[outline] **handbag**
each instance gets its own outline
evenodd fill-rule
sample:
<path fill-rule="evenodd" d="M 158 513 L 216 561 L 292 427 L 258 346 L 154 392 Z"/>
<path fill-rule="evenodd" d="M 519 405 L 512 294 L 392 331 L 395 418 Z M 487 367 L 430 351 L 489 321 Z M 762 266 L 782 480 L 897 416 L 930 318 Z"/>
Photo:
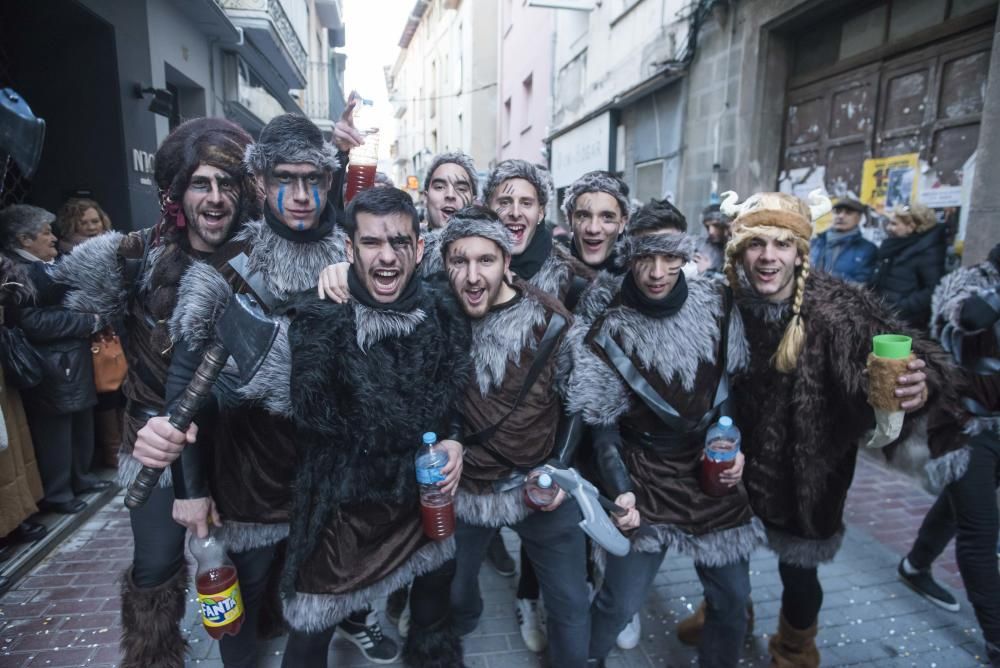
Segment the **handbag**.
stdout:
<path fill-rule="evenodd" d="M 117 391 L 121 386 L 127 374 L 128 366 L 119 337 L 112 330 L 104 330 L 93 337 L 91 348 L 93 356 L 93 364 L 95 385 L 97 393 L 105 393 Z"/>
<path fill-rule="evenodd" d="M 27 389 L 35 387 L 40 384 L 43 378 L 43 360 L 40 354 L 29 342 L 20 328 L 0 326 L 0 365 L 3 369 L 5 382 L 11 386 L 21 389 Z"/>

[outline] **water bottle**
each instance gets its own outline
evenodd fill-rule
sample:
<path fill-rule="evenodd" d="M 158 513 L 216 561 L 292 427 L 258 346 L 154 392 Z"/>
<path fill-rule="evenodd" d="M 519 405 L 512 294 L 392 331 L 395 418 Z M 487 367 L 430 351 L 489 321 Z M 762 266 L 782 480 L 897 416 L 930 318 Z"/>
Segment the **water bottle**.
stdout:
<path fill-rule="evenodd" d="M 423 433 L 422 442 L 415 459 L 416 476 L 419 489 L 422 524 L 425 534 L 431 539 L 442 540 L 452 535 L 455 527 L 455 516 L 452 496 L 441 490 L 437 483 L 445 480 L 445 476 L 440 470 L 448 463 L 448 455 L 445 449 L 437 445 L 437 435 L 433 432 Z"/>
<path fill-rule="evenodd" d="M 356 107 L 353 118 L 354 126 L 364 136 L 364 142 L 360 145 L 351 149 L 345 183 L 346 187 L 345 202 L 349 203 L 360 191 L 373 187 L 377 168 L 378 156 L 379 128 L 372 99 L 361 99 Z"/>
<path fill-rule="evenodd" d="M 533 469 L 527 476 L 524 486 L 524 500 L 526 505 L 534 510 L 540 510 L 554 502 L 560 488 L 543 468 Z"/>
<path fill-rule="evenodd" d="M 723 484 L 720 479 L 720 474 L 735 465 L 736 458 L 740 450 L 741 438 L 739 429 L 735 426 L 731 417 L 723 416 L 707 431 L 704 457 L 701 463 L 700 484 L 703 492 L 714 497 L 721 497 L 736 491 L 736 487 Z"/>
<path fill-rule="evenodd" d="M 214 639 L 218 639 L 224 635 L 236 635 L 240 630 L 245 616 L 236 567 L 226 553 L 223 543 L 218 538 L 214 528 L 210 528 L 208 536 L 200 539 L 192 532 L 189 537 L 188 546 L 192 555 L 197 560 L 196 579 L 197 596 L 202 615 L 202 620 L 208 634 Z"/>

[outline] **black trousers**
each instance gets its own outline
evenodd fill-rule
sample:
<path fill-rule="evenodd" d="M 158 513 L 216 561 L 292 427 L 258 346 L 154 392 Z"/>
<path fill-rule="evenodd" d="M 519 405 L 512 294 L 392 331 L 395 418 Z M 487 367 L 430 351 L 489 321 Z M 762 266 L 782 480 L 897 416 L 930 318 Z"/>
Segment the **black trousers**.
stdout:
<path fill-rule="evenodd" d="M 184 551 L 186 529 L 172 520 L 172 510 L 174 495 L 172 488 L 155 487 L 145 505 L 129 511 L 134 541 L 133 556 L 133 583 L 140 588 L 148 588 L 160 585 L 175 575 L 185 562 Z"/>
<path fill-rule="evenodd" d="M 262 606 L 265 602 L 269 573 L 274 560 L 276 547 L 272 545 L 237 553 L 228 553 L 237 569 L 245 614 L 244 621 L 238 634 L 223 636 L 219 641 L 221 657 L 226 668 L 254 668 L 257 664 L 257 624 Z"/>
<path fill-rule="evenodd" d="M 1000 520 L 995 493 L 1000 481 L 1000 439 L 994 434 L 981 434 L 973 439 L 969 465 L 964 476 L 946 486 L 924 519 L 907 559 L 913 567 L 921 570 L 928 569 L 954 536 L 956 543 L 956 558 L 966 591 L 986 640 L 995 645 L 1000 644 L 1000 576 L 997 557 L 998 527 Z"/>
<path fill-rule="evenodd" d="M 50 503 L 64 503 L 72 500 L 77 492 L 97 482 L 97 478 L 89 473 L 92 464 L 94 449 L 94 430 L 93 413 L 91 408 L 71 413 L 51 413 L 35 409 L 27 398 L 24 403 L 44 492 L 44 500 Z"/>

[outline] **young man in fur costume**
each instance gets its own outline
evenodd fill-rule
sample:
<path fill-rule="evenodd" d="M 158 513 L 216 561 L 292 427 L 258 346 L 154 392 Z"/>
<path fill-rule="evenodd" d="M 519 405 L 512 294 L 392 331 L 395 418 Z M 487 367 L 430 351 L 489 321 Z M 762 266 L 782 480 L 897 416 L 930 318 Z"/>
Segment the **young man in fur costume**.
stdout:
<path fill-rule="evenodd" d="M 913 546 L 899 566 L 899 576 L 908 586 L 941 607 L 958 610 L 958 601 L 931 576 L 931 566 L 954 536 L 956 543 L 956 556 L 969 601 L 972 605 L 986 641 L 986 654 L 992 666 L 1000 666 L 1000 577 L 998 573 L 996 548 L 999 523 L 995 493 L 1000 477 L 1000 341 L 997 324 L 1000 320 L 1000 244 L 992 249 L 987 261 L 955 271 L 944 278 L 933 294 L 930 332 L 962 364 L 966 380 L 962 388 L 963 403 L 968 415 L 965 424 L 954 422 L 935 425 L 934 414 L 929 419 L 928 439 L 955 439 L 966 444 L 969 460 L 965 474 L 948 484 L 925 517 Z"/>
<path fill-rule="evenodd" d="M 472 158 L 463 152 L 445 152 L 436 156 L 428 168 L 421 195 L 425 207 L 428 226 L 429 230 L 440 230 L 447 226 L 451 217 L 460 209 L 471 204 L 478 195 L 478 184 L 477 173 Z"/>
<path fill-rule="evenodd" d="M 380 188 L 363 191 L 349 204 L 344 227 L 348 234 L 351 302 L 340 304 L 305 297 L 293 306 L 288 334 L 292 361 L 290 403 L 299 452 L 286 566 L 283 579 L 285 618 L 292 630 L 285 652 L 284 667 L 324 666 L 333 627 L 351 611 L 412 581 L 410 628 L 403 657 L 412 666 L 460 666 L 462 645 L 449 626 L 447 593 L 453 572 L 454 539 L 434 542 L 424 536 L 421 526 L 413 456 L 423 433 L 454 434 L 453 415 L 470 380 L 469 325 L 451 295 L 425 284 L 415 273 L 424 250 L 415 209 L 408 195 L 399 189 Z M 447 438 L 442 441 L 450 454 L 443 489 L 453 492 L 461 472 L 462 445 Z"/>
<path fill-rule="evenodd" d="M 483 606 L 478 584 L 479 569 L 498 527 L 508 526 L 520 535 L 530 561 L 537 569 L 548 606 L 549 649 L 553 666 L 586 666 L 589 624 L 584 533 L 577 526 L 581 517 L 575 503 L 563 503 L 565 492 L 538 513 L 525 506 L 522 482 L 525 474 L 553 457 L 568 458 L 573 444 L 572 431 L 559 424 L 563 415 L 562 399 L 556 388 L 557 351 L 572 318 L 560 302 L 517 277 L 510 278 L 511 238 L 492 210 L 472 206 L 456 213 L 441 237 L 441 247 L 451 288 L 472 324 L 472 357 L 476 379 L 468 386 L 462 405 L 465 463 L 456 502 L 456 573 L 450 593 L 455 630 L 463 635 L 476 629 Z"/>
<path fill-rule="evenodd" d="M 607 556 L 604 582 L 591 607 L 592 622 L 590 657 L 600 663 L 607 655 L 621 630 L 639 609 L 668 550 L 672 548 L 693 557 L 707 600 L 707 621 L 698 652 L 702 666 L 733 666 L 737 664 L 747 623 L 746 607 L 750 591 L 749 556 L 763 539 L 763 531 L 753 518 L 744 488 L 738 484 L 742 467 L 742 455 L 721 479 L 733 492 L 713 498 L 700 489 L 699 474 L 706 430 L 724 414 L 729 375 L 747 367 L 748 350 L 740 318 L 723 286 L 714 281 L 686 280 L 680 268 L 694 255 L 694 239 L 674 231 L 683 214 L 668 204 L 638 211 L 629 225 L 621 252 L 629 270 L 623 277 L 603 273 L 583 296 L 570 336 L 573 366 L 568 385 L 568 411 L 580 413 L 591 428 L 601 482 L 627 512 L 614 520 L 622 530 L 632 530 L 632 551 L 624 557 Z"/>
<path fill-rule="evenodd" d="M 164 214 L 153 228 L 124 235 L 113 231 L 82 243 L 54 269 L 54 279 L 73 288 L 65 301 L 70 308 L 87 313 L 98 313 L 122 335 L 130 370 L 122 389 L 128 401 L 119 461 L 119 484 L 129 486 L 141 467 L 132 454 L 136 437 L 150 418 L 163 413 L 167 370 L 174 349 L 166 326 L 176 305 L 179 279 L 195 259 L 220 268 L 233 255 L 232 236 L 257 209 L 254 185 L 242 166 L 243 153 L 253 140 L 244 130 L 224 119 L 206 118 L 187 121 L 168 136 L 155 154 L 155 177 Z M 122 578 L 122 666 L 126 668 L 180 668 L 184 663 L 185 642 L 178 626 L 185 613 L 188 572 L 184 552 L 185 529 L 171 519 L 174 494 L 169 469 L 145 505 L 130 512 L 134 543 L 133 564 Z"/>
<path fill-rule="evenodd" d="M 750 368 L 735 379 L 734 394 L 736 422 L 742 431 L 747 462 L 744 478 L 754 512 L 766 526 L 769 548 L 778 555 L 783 592 L 778 631 L 768 643 L 774 666 L 818 666 L 819 656 L 815 643 L 822 593 L 816 566 L 835 557 L 844 535 L 843 508 L 854 471 L 859 439 L 873 424 L 873 412 L 867 401 L 866 361 L 876 333 L 902 333 L 913 337 L 913 351 L 918 359 L 909 364 L 909 371 L 898 379 L 895 393 L 905 411 L 915 411 L 925 404 L 929 377 L 938 405 L 954 407 L 956 398 L 947 355 L 896 320 L 871 293 L 823 273 L 809 274 L 810 221 L 830 210 L 829 199 L 815 192 L 811 206 L 791 195 L 759 192 L 737 207 L 735 193 L 725 194 L 721 212 L 734 217 L 733 236 L 726 249 L 725 272 L 735 293 L 750 346 Z M 961 454 L 932 445 L 932 468 L 952 476 L 959 467 Z M 678 627 L 682 640 L 698 638 L 702 622 L 701 610 Z"/>
<path fill-rule="evenodd" d="M 620 178 L 606 171 L 593 171 L 585 174 L 570 185 L 566 192 L 563 209 L 572 231 L 571 252 L 574 257 L 595 271 L 608 271 L 612 273 L 621 273 L 625 270 L 616 262 L 615 251 L 616 243 L 628 222 L 630 207 L 628 198 L 629 188 Z"/>

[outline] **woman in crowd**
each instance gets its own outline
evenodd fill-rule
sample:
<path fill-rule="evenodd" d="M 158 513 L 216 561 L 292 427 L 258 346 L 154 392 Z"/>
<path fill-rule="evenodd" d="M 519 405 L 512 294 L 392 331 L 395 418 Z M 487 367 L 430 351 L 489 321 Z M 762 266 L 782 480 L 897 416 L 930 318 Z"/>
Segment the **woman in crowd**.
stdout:
<path fill-rule="evenodd" d="M 888 237 L 878 248 L 874 273 L 870 284 L 873 290 L 881 295 L 899 314 L 908 324 L 923 331 L 927 331 L 931 314 L 931 299 L 934 291 L 945 271 L 946 231 L 944 225 L 938 225 L 933 210 L 917 203 L 895 209 L 885 227 Z"/>
<path fill-rule="evenodd" d="M 111 222 L 108 216 L 95 200 L 83 198 L 70 198 L 59 211 L 57 218 L 57 230 L 59 238 L 58 249 L 60 254 L 70 253 L 74 247 L 86 239 L 97 236 L 111 230 Z"/>
<path fill-rule="evenodd" d="M 65 289 L 50 278 L 48 268 L 57 256 L 56 239 L 50 228 L 56 216 L 40 208 L 27 205 L 12 205 L 0 212 L 4 252 L 25 271 L 25 285 L 35 293 L 20 310 L 20 326 L 43 360 L 43 379 L 39 385 L 24 392 L 25 408 L 34 443 L 45 496 L 39 504 L 40 509 L 69 514 L 79 512 L 87 505 L 77 495 L 106 488 L 111 484 L 89 474 L 94 448 L 93 407 L 96 402 L 90 345 L 91 337 L 101 326 L 99 315 L 74 313 L 60 305 Z"/>

